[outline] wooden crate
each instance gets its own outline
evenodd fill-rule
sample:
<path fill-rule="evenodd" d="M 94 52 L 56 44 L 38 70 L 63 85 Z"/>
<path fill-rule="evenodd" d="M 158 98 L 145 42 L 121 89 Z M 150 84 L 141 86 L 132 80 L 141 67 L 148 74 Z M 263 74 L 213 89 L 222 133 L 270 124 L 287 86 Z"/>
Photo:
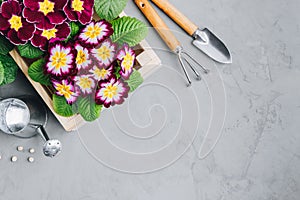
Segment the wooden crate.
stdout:
<path fill-rule="evenodd" d="M 21 57 L 16 49 L 15 49 L 10 52 L 10 54 L 22 71 L 32 85 L 41 97 L 51 111 L 66 131 L 72 131 L 77 129 L 82 126 L 85 122 L 83 118 L 79 114 L 71 117 L 63 117 L 55 113 L 53 106 L 52 97 L 52 92 L 46 87 L 34 81 L 30 78 L 28 74 L 28 70 L 29 64 Z M 134 48 L 137 55 L 136 60 L 137 60 L 135 68 L 139 70 L 144 79 L 157 69 L 161 65 L 161 61 L 154 51 L 149 45 L 145 39 Z M 124 16 L 124 13 L 120 14 Z"/>

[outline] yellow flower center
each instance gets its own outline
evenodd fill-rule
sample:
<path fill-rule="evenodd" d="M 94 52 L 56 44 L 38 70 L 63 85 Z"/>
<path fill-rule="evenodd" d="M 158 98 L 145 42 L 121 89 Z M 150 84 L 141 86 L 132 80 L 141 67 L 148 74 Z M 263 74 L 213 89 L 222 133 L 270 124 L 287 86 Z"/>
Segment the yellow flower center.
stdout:
<path fill-rule="evenodd" d="M 88 27 L 86 32 L 85 33 L 86 37 L 88 37 L 92 39 L 96 38 L 101 32 L 102 30 L 99 26 L 95 25 L 96 26 L 90 26 Z"/>
<path fill-rule="evenodd" d="M 103 60 L 107 60 L 106 59 L 110 58 L 111 54 L 110 49 L 105 46 L 100 47 L 98 50 L 97 48 L 97 52 L 98 56 Z"/>
<path fill-rule="evenodd" d="M 129 54 L 131 53 L 126 53 L 126 56 L 125 54 L 123 64 L 126 70 L 130 70 L 130 69 L 133 65 L 134 57 Z"/>
<path fill-rule="evenodd" d="M 54 3 L 49 1 L 50 0 L 44 0 L 43 2 L 39 2 L 39 8 L 40 6 L 39 11 L 41 12 L 46 16 L 48 13 L 53 12 L 54 12 L 54 5 L 55 5 Z"/>
<path fill-rule="evenodd" d="M 16 29 L 14 30 L 17 31 L 22 27 L 22 23 L 21 18 L 20 16 L 13 15 L 9 21 L 10 25 L 11 30 L 12 29 Z"/>
<path fill-rule="evenodd" d="M 96 68 L 94 72 L 95 73 L 97 77 L 101 77 L 103 80 L 108 72 L 108 70 L 104 69 L 102 69 Z"/>
<path fill-rule="evenodd" d="M 82 12 L 80 11 L 84 10 L 83 5 L 83 1 L 77 0 L 73 0 L 72 2 L 72 6 L 71 4 L 73 10 L 75 11 Z"/>
<path fill-rule="evenodd" d="M 56 90 L 57 88 L 57 91 L 67 99 L 69 99 L 71 96 L 73 92 L 71 90 L 70 86 L 61 84 L 58 84 Z"/>
<path fill-rule="evenodd" d="M 87 89 L 91 88 L 92 84 L 92 80 L 87 77 L 82 77 L 81 79 L 80 77 L 79 84 L 78 84 L 81 88 L 85 89 Z"/>
<path fill-rule="evenodd" d="M 118 90 L 117 86 L 114 86 L 110 85 L 106 87 L 106 90 L 105 88 L 103 95 L 104 93 L 104 97 L 111 99 L 117 94 L 117 88 Z"/>
<path fill-rule="evenodd" d="M 55 68 L 57 70 L 61 68 L 61 67 L 66 65 L 67 58 L 66 57 L 67 55 L 63 52 L 55 52 L 55 53 L 52 57 L 52 64 Z"/>
<path fill-rule="evenodd" d="M 79 50 L 77 54 L 76 61 L 76 63 L 80 65 L 81 64 L 83 64 L 86 60 L 86 55 L 83 50 Z"/>
<path fill-rule="evenodd" d="M 51 38 L 55 38 L 56 36 L 57 29 L 53 28 L 54 29 L 43 30 L 42 35 L 43 36 L 47 38 L 49 41 Z"/>

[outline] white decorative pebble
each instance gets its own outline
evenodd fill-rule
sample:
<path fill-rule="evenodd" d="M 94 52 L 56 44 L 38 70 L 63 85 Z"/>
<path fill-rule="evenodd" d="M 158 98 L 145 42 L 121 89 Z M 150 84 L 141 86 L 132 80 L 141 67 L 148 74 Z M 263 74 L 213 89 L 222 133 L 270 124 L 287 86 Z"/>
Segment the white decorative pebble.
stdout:
<path fill-rule="evenodd" d="M 24 150 L 23 146 L 18 146 L 17 149 L 17 151 L 23 151 Z"/>
<path fill-rule="evenodd" d="M 1 161 L 2 157 L 0 154 L 0 159 Z"/>
<path fill-rule="evenodd" d="M 34 148 L 30 148 L 29 151 L 29 152 L 33 154 L 35 151 L 35 149 Z"/>
<path fill-rule="evenodd" d="M 28 157 L 28 162 L 32 163 L 33 161 L 34 163 L 34 158 L 32 157 Z"/>
<path fill-rule="evenodd" d="M 17 156 L 12 156 L 11 159 L 12 162 L 16 162 L 18 160 Z"/>

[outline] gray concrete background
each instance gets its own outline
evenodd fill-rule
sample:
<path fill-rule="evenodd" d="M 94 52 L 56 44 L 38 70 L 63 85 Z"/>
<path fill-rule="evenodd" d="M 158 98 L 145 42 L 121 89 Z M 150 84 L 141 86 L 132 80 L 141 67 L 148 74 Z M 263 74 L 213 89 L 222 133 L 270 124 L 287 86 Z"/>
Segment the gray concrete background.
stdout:
<path fill-rule="evenodd" d="M 173 23 L 167 17 L 163 17 L 190 52 L 204 65 L 211 69 L 213 74 L 224 84 L 226 95 L 226 116 L 220 139 L 213 132 L 210 140 L 219 141 L 207 157 L 199 158 L 198 153 L 201 146 L 205 141 L 205 135 L 212 114 L 223 116 L 223 112 L 212 113 L 209 91 L 218 95 L 213 98 L 222 100 L 223 95 L 215 91 L 210 79 L 213 75 L 206 76 L 204 81 L 194 83 L 193 88 L 185 89 L 181 71 L 173 55 L 166 51 L 166 47 L 155 32 L 151 29 L 147 39 L 161 57 L 163 64 L 159 70 L 146 80 L 145 85 L 130 98 L 130 102 L 136 106 L 129 108 L 135 123 L 141 126 L 151 124 L 150 129 L 141 133 L 149 136 L 161 126 L 160 137 L 132 141 L 120 129 L 134 130 L 120 119 L 127 119 L 123 108 L 115 108 L 114 112 L 120 116 L 114 119 L 112 110 L 105 111 L 99 121 L 82 127 L 78 132 L 66 133 L 51 114 L 46 128 L 51 136 L 60 139 L 64 145 L 62 154 L 55 159 L 48 159 L 42 156 L 41 151 L 42 140 L 38 137 L 28 140 L 21 140 L 0 133 L 0 200 L 47 199 L 78 200 L 98 200 L 107 199 L 114 200 L 181 199 L 198 200 L 251 199 L 286 200 L 300 199 L 300 138 L 299 134 L 300 98 L 300 56 L 300 17 L 298 13 L 300 1 L 269 0 L 261 1 L 215 0 L 189 1 L 169 0 L 197 24 L 209 27 L 226 42 L 233 55 L 233 64 L 229 65 L 216 64 L 196 50 L 190 43 L 189 38 Z M 144 167 L 150 170 L 162 168 L 164 161 L 169 159 L 168 154 L 161 153 L 157 159 L 150 160 L 137 159 L 131 162 L 131 157 L 124 157 L 106 149 L 103 141 L 98 140 L 102 132 L 116 145 L 130 152 L 140 153 L 145 152 L 153 152 L 169 142 L 179 128 L 179 124 L 185 129 L 181 132 L 188 136 L 188 142 L 179 141 L 173 150 L 174 159 L 169 166 L 151 173 L 133 174 L 119 171 L 137 171 Z M 29 93 L 37 95 L 20 72 L 18 79 L 15 83 L 0 88 L 0 97 L 16 96 Z M 30 153 L 16 151 L 16 145 L 23 145 L 26 151 L 29 147 L 34 147 L 37 151 L 34 155 L 36 162 L 30 165 L 26 160 Z M 135 6 L 130 0 L 125 12 L 146 21 Z M 154 104 L 162 104 L 164 107 L 153 107 L 149 117 L 145 112 Z M 19 159 L 16 164 L 9 161 L 11 155 L 17 155 Z M 187 152 L 181 152 L 186 144 Z M 192 145 L 188 147 L 189 141 L 193 141 Z M 199 121 L 198 128 L 194 124 Z"/>

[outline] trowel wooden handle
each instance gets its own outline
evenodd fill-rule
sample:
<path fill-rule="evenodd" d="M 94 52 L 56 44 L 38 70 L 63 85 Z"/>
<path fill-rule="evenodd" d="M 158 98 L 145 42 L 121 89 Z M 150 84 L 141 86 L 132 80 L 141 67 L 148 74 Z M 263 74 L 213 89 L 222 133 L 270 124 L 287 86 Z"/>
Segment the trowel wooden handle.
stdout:
<path fill-rule="evenodd" d="M 159 34 L 161 37 L 172 51 L 175 51 L 178 46 L 180 46 L 180 43 L 175 36 L 171 31 L 169 28 L 150 4 L 148 0 L 135 0 L 136 5 L 137 5 L 142 12 Z"/>
<path fill-rule="evenodd" d="M 155 4 L 161 9 L 171 18 L 181 27 L 190 35 L 192 36 L 198 28 L 197 26 L 184 15 L 167 0 L 150 0 Z"/>

